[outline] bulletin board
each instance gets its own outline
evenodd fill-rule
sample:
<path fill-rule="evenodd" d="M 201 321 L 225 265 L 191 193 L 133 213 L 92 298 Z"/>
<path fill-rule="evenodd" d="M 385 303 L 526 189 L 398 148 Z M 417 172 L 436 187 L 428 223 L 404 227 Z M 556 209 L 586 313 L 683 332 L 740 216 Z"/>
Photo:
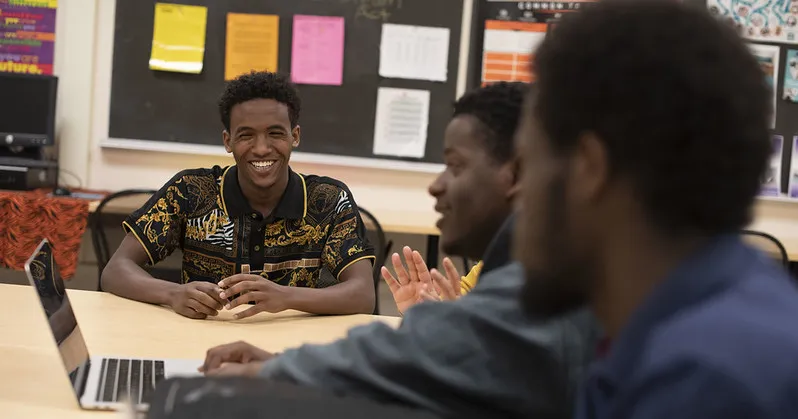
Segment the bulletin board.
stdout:
<path fill-rule="evenodd" d="M 463 0 L 436 0 L 433 8 L 428 0 L 294 0 L 290 1 L 216 0 L 171 1 L 171 3 L 206 6 L 208 10 L 205 52 L 202 72 L 198 75 L 150 70 L 148 63 L 152 43 L 155 2 L 139 0 L 117 0 L 109 125 L 109 137 L 115 139 L 146 140 L 173 143 L 221 145 L 223 127 L 218 116 L 217 101 L 224 88 L 225 44 L 227 13 L 273 14 L 279 16 L 278 71 L 288 74 L 291 68 L 292 24 L 294 14 L 345 17 L 345 30 L 343 84 L 339 86 L 298 85 L 302 103 L 300 121 L 302 141 L 298 151 L 331 155 L 437 163 L 442 163 L 443 133 L 452 113 L 452 104 L 455 99 L 463 6 Z M 448 57 L 448 76 L 446 82 L 384 78 L 378 75 L 382 23 L 392 23 L 446 28 L 450 29 Z M 373 155 L 373 148 L 378 87 L 387 87 L 428 90 L 430 94 L 428 133 L 423 158 L 403 158 Z"/>
<path fill-rule="evenodd" d="M 773 85 L 775 97 L 775 122 L 772 133 L 783 138 L 780 167 L 774 167 L 780 171 L 781 179 L 780 191 L 783 195 L 788 193 L 791 171 L 798 171 L 798 164 L 791 162 L 795 143 L 795 136 L 798 136 L 798 104 L 784 97 L 785 73 L 789 72 L 788 67 L 792 57 L 788 57 L 789 50 L 798 50 L 798 10 L 795 6 L 785 7 L 785 2 L 781 0 L 760 0 L 754 3 L 735 0 L 690 0 L 691 3 L 701 7 L 708 7 L 710 11 L 724 21 L 735 26 L 750 45 L 755 45 L 754 49 L 778 49 L 770 64 L 759 60 Z M 756 7 L 755 13 L 751 13 L 752 7 Z"/>
<path fill-rule="evenodd" d="M 770 50 L 777 46 L 779 51 L 767 60 L 760 60 L 767 77 L 773 86 L 775 110 L 772 134 L 781 138 L 781 157 L 774 155 L 770 173 L 765 177 L 777 176 L 781 180 L 776 196 L 798 199 L 798 153 L 795 149 L 798 142 L 798 4 L 786 8 L 784 0 L 759 0 L 753 3 L 743 0 L 684 0 L 689 4 L 702 8 L 707 8 L 721 19 L 736 26 L 749 45 L 754 45 L 752 49 Z M 527 1 L 497 0 L 477 0 L 469 64 L 469 85 L 476 86 L 499 80 L 534 82 L 534 75 L 527 65 L 533 58 L 533 48 L 563 15 L 589 6 L 595 0 L 549 0 Z M 793 73 L 793 99 L 785 98 L 785 74 L 790 72 L 791 65 Z M 778 147 L 779 141 L 774 138 L 774 147 Z M 790 192 L 790 181 L 793 177 L 793 188 Z"/>

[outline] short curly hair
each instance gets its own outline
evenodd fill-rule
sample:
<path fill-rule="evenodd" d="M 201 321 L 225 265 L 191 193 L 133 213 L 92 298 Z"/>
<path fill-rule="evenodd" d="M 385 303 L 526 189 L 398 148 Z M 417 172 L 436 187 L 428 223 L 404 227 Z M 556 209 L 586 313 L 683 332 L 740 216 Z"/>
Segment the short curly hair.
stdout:
<path fill-rule="evenodd" d="M 594 133 L 607 149 L 611 175 L 627 177 L 648 218 L 658 230 L 675 234 L 719 234 L 737 230 L 750 223 L 752 206 L 771 152 L 769 121 L 772 114 L 771 93 L 761 69 L 748 49 L 732 28 L 714 18 L 704 9 L 669 0 L 604 0 L 564 18 L 539 46 L 532 63 L 537 76 L 534 114 L 555 153 L 564 157 L 573 149 L 582 134 Z"/>
<path fill-rule="evenodd" d="M 299 121 L 301 102 L 296 86 L 285 76 L 279 73 L 253 71 L 247 74 L 242 75 L 227 83 L 218 103 L 221 120 L 226 130 L 230 130 L 231 111 L 234 106 L 255 99 L 272 99 L 286 105 L 288 109 L 290 122 L 292 128 L 296 127 Z"/>
<path fill-rule="evenodd" d="M 510 161 L 514 155 L 514 134 L 518 124 L 524 99 L 530 90 L 530 84 L 515 82 L 497 82 L 469 91 L 454 104 L 454 117 L 461 115 L 471 115 L 481 122 L 485 131 L 485 139 L 490 155 L 496 162 L 503 163 Z"/>

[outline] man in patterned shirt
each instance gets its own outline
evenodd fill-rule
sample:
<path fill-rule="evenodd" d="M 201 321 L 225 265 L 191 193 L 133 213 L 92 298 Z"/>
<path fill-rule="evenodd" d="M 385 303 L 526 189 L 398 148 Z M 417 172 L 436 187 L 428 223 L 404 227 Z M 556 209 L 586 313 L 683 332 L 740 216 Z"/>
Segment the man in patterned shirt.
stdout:
<path fill-rule="evenodd" d="M 294 86 L 281 74 L 254 71 L 229 83 L 219 102 L 225 149 L 234 156 L 236 165 L 225 168 L 195 169 L 181 171 L 165 185 L 141 208 L 129 216 L 123 225 L 128 234 L 105 268 L 101 280 L 105 290 L 130 299 L 169 306 L 183 316 L 200 319 L 215 315 L 222 309 L 252 303 L 252 307 L 238 314 L 240 319 L 262 311 L 275 312 L 290 309 L 322 314 L 372 313 L 375 299 L 372 271 L 374 252 L 365 237 L 365 229 L 350 191 L 343 183 L 331 178 L 294 173 L 289 166 L 290 153 L 300 143 L 300 99 Z M 181 284 L 154 279 L 142 266 L 157 264 L 177 248 L 183 251 Z"/>

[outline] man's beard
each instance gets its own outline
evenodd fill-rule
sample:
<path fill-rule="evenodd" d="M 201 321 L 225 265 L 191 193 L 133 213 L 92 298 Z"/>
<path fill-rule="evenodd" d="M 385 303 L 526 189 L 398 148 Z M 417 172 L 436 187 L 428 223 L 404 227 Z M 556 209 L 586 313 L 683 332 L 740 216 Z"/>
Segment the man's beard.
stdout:
<path fill-rule="evenodd" d="M 589 261 L 579 257 L 570 240 L 566 221 L 565 178 L 564 174 L 557 177 L 552 183 L 548 191 L 546 221 L 544 225 L 544 234 L 540 235 L 542 242 L 537 244 L 536 249 L 542 252 L 542 258 L 535 258 L 543 261 L 542 267 L 526 267 L 526 279 L 521 297 L 524 310 L 529 316 L 540 319 L 546 319 L 559 316 L 584 306 L 588 301 L 591 281 L 592 265 Z"/>

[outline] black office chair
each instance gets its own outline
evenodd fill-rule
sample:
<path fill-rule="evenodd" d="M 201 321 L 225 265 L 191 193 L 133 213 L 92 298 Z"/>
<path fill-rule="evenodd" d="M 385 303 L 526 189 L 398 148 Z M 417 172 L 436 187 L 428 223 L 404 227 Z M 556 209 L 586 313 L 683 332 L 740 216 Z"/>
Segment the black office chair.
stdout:
<path fill-rule="evenodd" d="M 468 274 L 475 265 L 475 263 L 468 258 L 463 256 L 462 260 L 463 266 L 463 270 L 464 268 L 462 275 L 464 276 L 468 275 Z"/>
<path fill-rule="evenodd" d="M 375 250 L 375 259 L 373 267 L 373 275 L 375 295 L 375 306 L 373 314 L 379 314 L 379 284 L 381 280 L 381 267 L 385 264 L 393 242 L 387 241 L 386 236 L 382 227 L 374 215 L 370 212 L 362 208 L 359 208 L 361 217 L 367 229 L 367 238 Z"/>
<path fill-rule="evenodd" d="M 785 247 L 777 238 L 767 233 L 751 230 L 742 230 L 741 235 L 749 242 L 755 245 L 773 257 L 776 261 L 780 263 L 789 271 L 789 257 Z"/>
<path fill-rule="evenodd" d="M 108 195 L 98 204 L 89 221 L 93 246 L 98 268 L 98 283 L 97 290 L 102 292 L 102 283 L 101 281 L 102 273 L 111 256 L 103 216 L 103 209 L 111 202 L 120 198 L 137 195 L 151 195 L 155 193 L 155 190 L 143 189 L 132 189 L 121 191 Z M 180 271 L 175 269 L 167 269 L 147 267 L 147 271 L 155 277 L 175 282 L 180 282 Z"/>

